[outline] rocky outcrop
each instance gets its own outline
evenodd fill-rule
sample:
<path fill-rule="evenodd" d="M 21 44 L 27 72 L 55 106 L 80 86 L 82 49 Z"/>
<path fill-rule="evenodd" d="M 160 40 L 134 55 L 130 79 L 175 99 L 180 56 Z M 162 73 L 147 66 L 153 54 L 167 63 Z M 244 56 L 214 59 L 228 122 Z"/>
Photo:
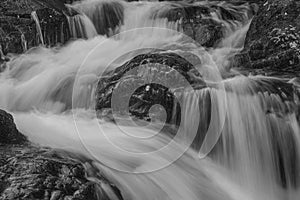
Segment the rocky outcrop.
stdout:
<path fill-rule="evenodd" d="M 27 200 L 37 199 L 52 200 L 106 200 L 110 199 L 109 196 L 101 186 L 110 187 L 118 198 L 122 199 L 120 191 L 106 179 L 102 176 L 97 178 L 97 182 L 93 182 L 87 179 L 89 175 L 86 166 L 93 167 L 89 164 L 82 165 L 83 160 L 78 161 L 76 157 L 66 153 L 67 152 L 54 151 L 50 149 L 34 146 L 28 142 L 24 136 L 18 131 L 11 115 L 0 109 L 0 199 L 5 200 L 14 200 L 18 199 Z"/>
<path fill-rule="evenodd" d="M 192 38 L 202 46 L 207 47 L 214 47 L 225 35 L 225 28 L 227 23 L 230 24 L 230 21 L 234 20 L 242 23 L 246 21 L 247 15 L 252 16 L 255 11 L 255 7 L 249 6 L 245 6 L 247 2 L 240 1 L 237 3 L 232 2 L 225 4 L 222 2 L 217 1 L 215 2 L 208 2 L 205 4 L 190 4 L 182 2 L 172 4 L 169 8 L 164 11 L 158 11 L 157 16 L 164 18 L 166 18 L 170 21 L 180 21 L 180 27 L 186 35 Z M 233 4 L 235 7 L 233 10 Z"/>
<path fill-rule="evenodd" d="M 85 171 L 82 165 L 75 161 L 65 158 L 59 157 L 50 154 L 51 150 L 32 147 L 25 145 L 17 145 L 13 146 L 0 146 L 0 178 L 1 182 L 0 189 L 0 199 L 6 200 L 23 199 L 51 199 L 55 200 L 62 199 L 79 199 L 86 200 L 84 199 L 97 200 L 96 184 L 87 180 L 85 176 Z"/>
<path fill-rule="evenodd" d="M 0 9 L 0 44 L 4 53 L 4 54 L 11 53 L 22 53 L 28 49 L 42 44 L 41 38 L 37 30 L 37 26 L 31 15 L 33 11 L 36 11 L 39 20 L 41 25 L 41 30 L 45 46 L 51 46 L 66 42 L 70 39 L 70 32 L 68 27 L 68 23 L 65 15 L 55 9 L 38 4 L 31 0 L 18 1 L 16 0 L 4 0 L 4 2 L 1 2 Z"/>
<path fill-rule="evenodd" d="M 98 83 L 96 94 L 96 110 L 100 111 L 114 109 L 115 112 L 122 114 L 122 111 L 129 111 L 130 114 L 145 120 L 150 120 L 149 111 L 152 106 L 158 104 L 165 108 L 168 116 L 167 122 L 170 122 L 176 101 L 174 93 L 178 92 L 181 93 L 184 89 L 190 87 L 196 90 L 202 89 L 208 87 L 215 87 L 214 85 L 206 83 L 202 78 L 201 74 L 194 68 L 196 61 L 190 62 L 194 59 L 187 60 L 179 55 L 173 53 L 157 52 L 155 53 L 142 54 L 135 57 L 115 70 L 105 73 Z M 288 82 L 284 79 L 265 77 L 251 77 L 248 81 L 248 85 L 245 85 L 246 88 L 251 88 L 251 90 L 232 90 L 231 86 L 225 82 L 225 88 L 227 92 L 244 93 L 248 93 L 251 95 L 268 93 L 268 94 L 277 95 L 280 100 L 287 103 L 285 113 L 279 113 L 284 115 L 288 113 L 295 112 L 298 117 L 300 117 L 300 105 L 299 101 L 300 97 L 300 88 L 296 78 Z M 272 111 L 277 112 L 282 112 L 277 110 L 270 105 L 266 112 Z M 180 81 L 184 79 L 187 82 Z M 273 101 L 272 97 L 269 102 Z"/>
<path fill-rule="evenodd" d="M 0 21 L 1 25 L 0 34 L 0 44 L 4 53 L 23 53 L 28 49 L 42 44 L 46 46 L 53 46 L 59 44 L 63 44 L 71 38 L 71 34 L 66 15 L 71 16 L 78 14 L 78 12 L 67 6 L 63 3 L 73 3 L 73 1 L 47 0 L 26 0 L 21 2 L 14 0 L 5 0 L 0 6 Z M 236 20 L 241 22 L 245 19 L 239 15 L 241 11 L 248 15 L 252 15 L 253 9 L 245 10 L 244 2 L 226 4 L 219 2 L 215 2 L 196 5 L 182 2 L 177 4 L 173 2 L 168 6 L 166 10 L 154 12 L 153 17 L 168 18 L 169 21 L 176 21 L 180 20 L 180 26 L 185 34 L 189 36 L 199 43 L 199 45 L 206 47 L 212 47 L 216 45 L 225 34 L 225 24 L 230 20 Z M 82 10 L 93 22 L 98 33 L 102 35 L 109 35 L 118 31 L 118 27 L 123 23 L 124 17 L 123 5 L 118 2 L 102 2 L 98 5 L 91 5 L 96 8 L 91 8 L 95 13 L 86 12 Z M 38 26 L 31 15 L 33 11 L 36 11 L 36 18 L 40 21 L 41 33 L 37 30 Z M 239 9 L 232 9 L 232 5 L 238 6 Z"/>
<path fill-rule="evenodd" d="M 255 74 L 260 74 L 293 77 L 300 75 L 300 26 L 299 22 L 300 2 L 295 0 L 266 0 L 260 4 L 260 7 L 257 15 L 253 19 L 249 30 L 247 34 L 244 50 L 234 58 L 234 67 L 246 69 L 246 71 L 250 71 Z"/>
<path fill-rule="evenodd" d="M 34 2 L 43 7 L 46 7 L 51 8 L 55 10 L 60 13 L 62 13 L 68 16 L 73 16 L 78 14 L 78 12 L 72 9 L 71 9 L 64 4 L 72 4 L 72 3 L 80 0 L 31 0 Z"/>
<path fill-rule="evenodd" d="M 192 38 L 196 41 L 202 46 L 209 47 L 213 47 L 223 36 L 222 27 L 222 23 L 218 22 L 214 20 L 210 16 L 212 9 L 206 6 L 179 5 L 178 8 L 174 8 L 169 10 L 161 15 L 160 17 L 166 17 L 170 21 L 177 21 L 181 19 L 181 27 L 186 35 Z"/>
<path fill-rule="evenodd" d="M 0 110 L 0 145 L 9 144 L 22 144 L 27 141 L 26 140 L 25 136 L 22 135 L 17 129 L 12 116 L 6 112 L 2 110 Z"/>
<path fill-rule="evenodd" d="M 149 111 L 153 105 L 159 104 L 166 109 L 167 115 L 167 123 L 171 120 L 174 103 L 174 96 L 172 91 L 189 86 L 201 88 L 206 87 L 206 86 L 199 73 L 190 62 L 177 54 L 160 52 L 161 53 L 152 53 L 139 55 L 115 70 L 109 72 L 103 77 L 99 81 L 96 94 L 97 110 L 111 109 L 113 93 L 117 93 L 118 97 L 114 98 L 119 102 L 112 102 L 116 106 L 113 111 L 121 113 L 127 110 L 126 100 L 129 100 L 129 112 L 135 116 L 146 120 L 150 120 Z"/>
<path fill-rule="evenodd" d="M 52 9 L 48 8 L 43 8 L 36 11 L 38 17 L 40 22 L 41 30 L 43 35 L 44 45 L 47 46 L 55 46 L 59 44 L 63 44 L 68 41 L 71 37 L 71 33 L 70 32 L 67 18 L 62 14 Z"/>
<path fill-rule="evenodd" d="M 30 15 L 33 10 L 39 8 L 32 4 L 30 5 L 26 4 L 28 1 L 20 2 L 8 0 L 2 2 L 0 6 L 0 25 L 1 23 L 0 32 L 0 44 L 4 53 L 7 54 L 8 52 L 15 53 L 22 53 L 27 49 L 26 45 L 31 46 L 35 46 L 36 41 L 35 37 L 36 33 L 34 23 L 31 19 Z M 27 42 L 25 44 L 25 39 Z"/>
<path fill-rule="evenodd" d="M 111 110 L 115 113 L 113 120 L 115 120 L 119 117 L 127 117 L 128 113 L 132 117 L 150 121 L 150 117 L 149 112 L 151 107 L 156 104 L 160 104 L 165 110 L 167 115 L 167 119 L 163 120 L 156 118 L 160 121 L 166 121 L 163 131 L 175 135 L 177 132 L 176 126 L 180 126 L 181 113 L 179 109 L 186 109 L 176 105 L 177 101 L 173 92 L 182 94 L 181 87 L 187 87 L 185 83 L 180 83 L 180 75 L 184 77 L 192 88 L 200 91 L 194 97 L 199 99 L 195 101 L 188 99 L 191 106 L 196 101 L 200 107 L 199 112 L 200 116 L 198 132 L 191 147 L 199 150 L 204 139 L 210 124 L 212 103 L 211 98 L 210 88 L 215 87 L 215 84 L 205 83 L 202 78 L 193 67 L 192 63 L 199 63 L 199 61 L 188 62 L 193 60 L 176 54 L 163 52 L 156 52 L 137 56 L 115 70 L 105 73 L 103 77 L 99 81 L 96 94 L 96 108 L 98 112 L 98 117 L 104 117 L 111 116 Z M 289 82 L 283 79 L 260 76 L 253 77 L 237 77 L 232 80 L 225 80 L 224 87 L 227 93 L 228 100 L 232 100 L 232 95 L 236 98 L 255 96 L 261 100 L 261 108 L 265 114 L 268 126 L 271 128 L 270 144 L 274 153 L 274 162 L 278 168 L 278 172 L 275 176 L 279 185 L 286 188 L 290 186 L 297 188 L 299 185 L 297 173 L 298 160 L 297 159 L 297 150 L 294 135 L 294 131 L 288 119 L 295 114 L 300 122 L 300 93 L 299 80 L 295 79 Z M 224 151 L 224 136 L 219 139 L 214 151 Z M 231 125 L 227 121 L 224 126 L 224 134 Z M 242 111 L 243 104 L 240 104 L 237 110 Z M 231 139 L 226 140 L 226 145 Z M 278 127 L 282 128 L 279 132 Z M 156 83 L 165 83 L 161 85 Z M 244 117 L 242 113 L 240 117 Z"/>

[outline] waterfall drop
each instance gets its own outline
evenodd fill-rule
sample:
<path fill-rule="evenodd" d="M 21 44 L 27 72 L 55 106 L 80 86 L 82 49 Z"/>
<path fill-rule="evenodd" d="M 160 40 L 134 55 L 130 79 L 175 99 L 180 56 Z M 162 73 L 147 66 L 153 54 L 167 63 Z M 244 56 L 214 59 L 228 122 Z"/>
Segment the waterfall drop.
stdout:
<path fill-rule="evenodd" d="M 299 124 L 297 118 L 296 107 L 299 100 L 294 93 L 294 84 L 277 78 L 239 75 L 229 69 L 230 58 L 242 49 L 253 14 L 248 4 L 237 5 L 221 2 L 198 2 L 192 4 L 172 2 L 136 2 L 87 0 L 70 6 L 82 14 L 68 18 L 73 38 L 77 39 L 59 48 L 46 48 L 42 46 L 29 50 L 22 55 L 14 57 L 7 64 L 7 68 L 0 75 L 0 107 L 13 113 L 18 127 L 33 143 L 63 150 L 66 154 L 82 161 L 86 168 L 90 179 L 97 181 L 97 174 L 93 170 L 99 170 L 120 189 L 124 199 L 217 200 L 283 200 L 297 200 L 299 196 L 300 147 Z M 152 53 L 153 49 L 180 55 L 188 52 L 201 60 L 195 67 L 206 85 L 192 92 L 181 88 L 177 92 L 176 96 L 183 103 L 180 107 L 174 102 L 171 121 L 176 125 L 178 119 L 177 110 L 181 108 L 179 140 L 173 135 L 157 129 L 158 123 L 147 127 L 141 126 L 128 126 L 130 120 L 119 117 L 121 124 L 96 117 L 95 104 L 96 89 L 99 79 L 114 76 L 114 72 L 140 54 Z M 219 28 L 213 45 L 209 37 L 204 43 L 188 24 L 192 20 L 189 11 L 200 7 L 207 12 L 196 15 Z M 36 23 L 41 43 L 44 43 L 37 15 L 33 11 L 32 16 Z M 112 199 L 118 199 L 109 187 L 103 186 Z M 112 68 L 106 73 L 107 67 L 113 63 Z M 140 136 L 149 139 L 145 140 L 133 136 Z M 201 27 L 196 27 L 202 32 L 206 33 Z M 201 41 L 208 46 L 201 47 Z M 173 17 L 174 12 L 181 16 Z M 193 144 L 186 148 L 188 142 Z"/>

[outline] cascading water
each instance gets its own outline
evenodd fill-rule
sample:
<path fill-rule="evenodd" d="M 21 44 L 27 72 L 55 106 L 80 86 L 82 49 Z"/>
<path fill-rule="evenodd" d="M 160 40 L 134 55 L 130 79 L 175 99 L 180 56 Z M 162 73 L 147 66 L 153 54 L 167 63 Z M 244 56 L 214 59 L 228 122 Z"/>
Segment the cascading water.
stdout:
<path fill-rule="evenodd" d="M 45 45 L 44 41 L 44 37 L 42 32 L 39 19 L 37 15 L 36 11 L 33 11 L 31 14 L 32 19 L 35 21 L 36 25 L 37 32 L 40 42 L 43 46 Z"/>
<path fill-rule="evenodd" d="M 108 1 L 104 0 L 102 1 L 88 0 L 90 1 L 85 1 L 81 3 L 74 6 L 73 7 L 88 16 L 89 18 L 93 23 L 98 33 L 98 34 L 105 35 L 109 35 L 116 31 L 117 27 L 121 26 L 124 16 L 124 12 L 123 14 L 124 9 L 123 4 L 122 2 L 113 0 L 114 1 Z"/>
<path fill-rule="evenodd" d="M 26 38 L 25 37 L 23 33 L 21 36 L 21 42 L 23 49 L 24 53 L 25 52 L 28 50 Z"/>
<path fill-rule="evenodd" d="M 118 6 L 116 12 L 104 6 L 102 1 L 95 7 L 89 8 L 89 3 L 94 5 L 96 1 L 87 2 L 73 6 L 87 15 L 73 17 L 70 21 L 74 35 L 91 39 L 75 41 L 59 49 L 48 49 L 41 47 L 29 50 L 26 54 L 13 58 L 8 64 L 7 69 L 0 76 L 0 108 L 13 112 L 18 127 L 32 142 L 64 150 L 81 160 L 86 167 L 90 179 L 97 182 L 97 169 L 116 184 L 125 199 L 226 200 L 263 200 L 267 199 L 278 200 L 297 200 L 299 193 L 298 186 L 299 178 L 297 174 L 299 170 L 300 146 L 299 125 L 297 121 L 293 104 L 282 91 L 277 95 L 271 94 L 273 80 L 260 77 L 251 77 L 235 76 L 227 79 L 223 80 L 230 57 L 242 48 L 244 39 L 250 23 L 249 6 L 243 5 L 244 10 L 238 14 L 232 5 L 218 4 L 222 9 L 231 9 L 243 20 L 231 19 L 224 19 L 217 10 L 210 17 L 224 24 L 224 37 L 216 47 L 203 54 L 204 49 L 183 38 L 183 34 L 173 31 L 180 30 L 181 21 L 171 22 L 157 14 L 157 7 L 168 9 L 173 3 L 132 3 L 118 2 L 125 10 L 121 13 Z M 155 129 L 136 126 L 126 126 L 126 120 L 120 125 L 96 118 L 91 110 L 94 106 L 95 86 L 101 74 L 112 61 L 120 58 L 114 67 L 118 67 L 137 55 L 122 56 L 137 49 L 148 48 L 167 49 L 174 46 L 181 47 L 199 57 L 202 63 L 199 69 L 208 87 L 192 93 L 185 91 L 178 96 L 183 100 L 181 140 L 172 144 L 172 139 L 166 134 L 155 135 Z M 190 132 L 196 129 L 198 133 L 191 148 L 181 155 L 185 147 L 184 141 L 192 140 Z M 122 33 L 114 37 L 96 36 L 102 28 L 116 33 L 117 26 Z M 119 199 L 107 185 L 100 185 L 111 199 Z M 210 146 L 200 145 L 221 136 L 213 150 Z M 107 21 L 111 17 L 124 22 L 113 26 Z M 149 137 L 156 135 L 145 141 L 131 135 Z M 164 152 L 156 151 L 167 145 L 171 144 Z M 211 153 L 203 159 L 198 158 L 207 153 Z M 131 152 L 147 153 L 141 156 Z M 110 15 L 101 12 L 119 13 Z M 125 130 L 129 135 L 125 135 L 120 129 Z M 127 150 L 121 152 L 118 147 Z M 131 30 L 145 27 L 149 28 Z M 103 34 L 110 36 L 114 34 Z"/>
<path fill-rule="evenodd" d="M 72 37 L 77 38 L 86 38 L 84 39 L 92 38 L 98 35 L 98 34 L 93 24 L 90 20 L 86 15 L 82 14 L 83 15 L 77 15 L 72 17 L 68 17 L 69 26 L 70 28 Z"/>

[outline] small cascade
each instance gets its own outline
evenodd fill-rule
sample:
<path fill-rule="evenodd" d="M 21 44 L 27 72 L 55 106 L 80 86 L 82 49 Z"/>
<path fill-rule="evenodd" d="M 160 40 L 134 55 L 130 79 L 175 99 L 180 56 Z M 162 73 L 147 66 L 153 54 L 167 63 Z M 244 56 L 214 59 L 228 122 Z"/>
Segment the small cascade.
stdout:
<path fill-rule="evenodd" d="M 21 42 L 23 49 L 24 53 L 25 52 L 28 50 L 27 43 L 26 39 L 24 34 L 22 34 L 21 37 Z"/>
<path fill-rule="evenodd" d="M 124 9 L 123 2 L 115 0 L 111 1 L 112 0 L 89 0 L 78 4 L 73 5 L 72 8 L 73 8 L 88 16 L 93 23 L 96 30 L 98 34 L 103 35 L 111 36 L 118 32 L 118 30 L 123 23 L 124 17 Z"/>
<path fill-rule="evenodd" d="M 136 29 L 146 27 L 155 27 L 166 28 L 174 30 L 178 30 L 178 22 L 174 22 L 170 21 L 166 18 L 154 15 L 158 11 L 156 10 L 166 9 L 170 9 L 170 5 L 164 2 L 160 3 L 154 2 L 133 2 L 129 4 L 125 4 L 125 10 L 124 27 L 123 25 L 121 31 L 127 31 L 132 29 Z"/>
<path fill-rule="evenodd" d="M 229 81 L 227 86 L 231 88 L 233 92 L 230 92 L 227 96 L 227 104 L 228 110 L 226 118 L 226 122 L 221 142 L 223 147 L 220 154 L 228 166 L 236 172 L 241 171 L 237 174 L 244 174 L 244 176 L 236 177 L 241 181 L 251 181 L 255 180 L 270 186 L 275 183 L 290 188 L 299 186 L 299 177 L 296 175 L 299 170 L 299 147 L 297 146 L 298 140 L 298 129 L 294 127 L 299 127 L 298 123 L 296 119 L 294 100 L 290 102 L 281 97 L 281 93 L 275 94 L 272 91 L 272 85 L 262 84 L 258 87 L 267 89 L 267 91 L 255 93 L 255 90 L 250 81 L 238 78 L 235 80 Z M 244 184 L 258 185 L 258 183 L 249 182 Z M 259 191 L 259 188 L 252 188 L 253 191 Z"/>
<path fill-rule="evenodd" d="M 168 18 L 169 11 L 178 7 L 187 14 L 187 3 L 161 2 L 136 2 L 100 1 L 90 0 L 71 5 L 83 14 L 68 18 L 73 38 L 85 38 L 89 40 L 75 40 L 60 48 L 47 48 L 43 46 L 31 49 L 21 56 L 16 56 L 6 63 L 7 67 L 0 77 L 0 107 L 13 113 L 18 128 L 34 143 L 59 149 L 79 160 L 85 165 L 89 179 L 97 181 L 100 176 L 105 176 L 119 188 L 124 199 L 200 200 L 299 200 L 299 191 L 300 149 L 299 122 L 296 117 L 299 101 L 296 97 L 294 85 L 298 84 L 296 79 L 290 81 L 267 77 L 246 77 L 237 75 L 226 68 L 229 64 L 230 58 L 242 48 L 252 15 L 249 4 L 233 5 L 226 3 L 204 1 L 190 4 L 193 9 L 199 6 L 208 12 L 193 16 L 213 20 L 213 24 L 223 24 L 221 30 L 222 36 L 216 43 L 205 48 L 199 48 L 199 43 L 185 39 L 180 31 L 184 31 L 183 23 L 186 16 L 175 16 L 175 20 Z M 128 126 L 130 119 L 120 117 L 121 124 L 97 118 L 94 111 L 96 84 L 113 61 L 112 71 L 128 62 L 140 53 L 147 54 L 149 49 L 166 49 L 172 53 L 184 52 L 196 55 L 202 63 L 195 66 L 205 83 L 205 88 L 175 90 L 176 96 L 183 104 L 179 106 L 175 102 L 171 122 L 178 126 L 178 137 L 157 129 L 161 122 L 149 126 Z M 104 184 L 99 187 L 99 196 L 104 193 L 111 199 L 121 199 L 110 186 Z M 33 11 L 32 16 L 36 23 L 39 39 L 44 46 L 44 40 L 37 15 Z M 101 34 L 111 37 L 96 36 Z"/>
<path fill-rule="evenodd" d="M 189 141 L 194 140 L 193 146 L 200 154 L 207 153 L 203 148 L 204 145 L 210 146 L 211 141 L 215 142 L 216 146 L 210 154 L 211 158 L 231 170 L 232 176 L 238 182 L 254 192 L 266 193 L 278 190 L 278 187 L 283 186 L 289 188 L 299 187 L 299 178 L 296 173 L 300 170 L 299 159 L 300 159 L 299 142 L 299 125 L 296 118 L 294 99 L 287 100 L 287 95 L 279 96 L 283 93 L 274 94 L 276 85 L 273 85 L 274 81 L 263 78 L 258 78 L 254 77 L 254 80 L 247 77 L 238 77 L 225 81 L 226 95 L 221 89 L 204 89 L 195 93 L 183 94 L 186 104 L 184 110 L 186 113 L 181 118 L 187 136 Z M 258 88 L 256 84 L 257 79 L 262 79 Z M 210 131 L 211 127 L 219 127 L 214 130 L 214 135 Z M 221 137 L 220 140 L 210 140 L 217 136 Z M 292 89 L 287 93 L 294 93 Z M 226 98 L 218 102 L 221 98 Z M 197 135 L 194 134 L 196 129 Z"/>
<path fill-rule="evenodd" d="M 39 38 L 38 38 L 41 45 L 42 43 L 43 47 L 44 45 L 45 47 L 44 38 L 40 24 L 40 22 L 37 14 L 36 11 L 33 11 L 31 14 L 32 19 L 35 21 L 36 26 L 37 34 Z"/>
<path fill-rule="evenodd" d="M 83 38 L 87 39 L 92 38 L 98 35 L 97 31 L 94 26 L 90 19 L 85 15 L 83 14 L 79 14 L 81 15 L 76 15 L 72 17 L 68 17 L 69 26 L 71 31 L 71 36 L 74 38 Z"/>
<path fill-rule="evenodd" d="M 2 45 L 0 43 L 0 59 L 1 61 L 5 61 L 5 56 L 2 49 Z"/>
<path fill-rule="evenodd" d="M 172 2 L 149 2 L 145 1 L 141 2 L 130 2 L 130 3 L 119 0 L 108 1 L 106 0 L 89 0 L 77 3 L 68 6 L 82 14 L 74 17 L 69 17 L 70 24 L 74 37 L 80 37 L 88 38 L 83 34 L 74 34 L 82 31 L 95 33 L 95 29 L 99 35 L 113 36 L 121 31 L 125 31 L 147 27 L 155 27 L 166 28 L 183 32 L 194 39 L 198 40 L 202 40 L 201 37 L 205 37 L 198 26 L 193 28 L 194 33 L 190 35 L 189 24 L 194 22 L 194 20 L 198 20 L 199 26 L 203 23 L 209 23 L 203 25 L 208 26 L 225 27 L 222 29 L 215 33 L 226 37 L 230 35 L 238 29 L 244 26 L 244 24 L 249 22 L 249 20 L 253 14 L 251 9 L 246 3 L 235 7 L 229 4 L 216 2 L 208 3 L 199 2 L 191 4 Z M 91 34 L 90 37 L 92 37 L 96 34 Z M 88 17 L 90 21 L 85 18 Z M 198 36 L 197 30 L 200 34 Z"/>

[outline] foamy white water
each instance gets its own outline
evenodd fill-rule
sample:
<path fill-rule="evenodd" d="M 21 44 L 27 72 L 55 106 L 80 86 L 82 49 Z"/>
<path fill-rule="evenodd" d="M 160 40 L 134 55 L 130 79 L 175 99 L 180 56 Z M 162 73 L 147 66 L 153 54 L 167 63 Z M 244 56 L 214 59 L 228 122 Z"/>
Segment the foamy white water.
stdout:
<path fill-rule="evenodd" d="M 228 59 L 242 48 L 250 20 L 248 6 L 242 6 L 241 11 L 242 22 L 223 20 L 217 11 L 211 17 L 224 23 L 225 37 L 216 48 L 206 52 L 176 30 L 180 30 L 180 21 L 172 22 L 159 18 L 158 7 L 163 13 L 173 4 L 154 2 L 133 3 L 100 1 L 93 0 L 72 6 L 85 14 L 69 19 L 74 37 L 88 38 L 88 40 L 79 39 L 60 48 L 47 49 L 42 47 L 32 49 L 25 54 L 16 57 L 8 63 L 9 68 L 0 75 L 0 108 L 13 112 L 18 128 L 33 142 L 41 145 L 65 150 L 77 154 L 79 158 L 83 155 L 105 174 L 107 178 L 116 184 L 121 191 L 124 199 L 128 199 L 213 200 L 297 200 L 300 192 L 294 182 L 300 181 L 296 175 L 299 170 L 297 163 L 300 159 L 299 148 L 299 126 L 292 109 L 278 96 L 256 91 L 253 83 L 256 79 L 241 76 L 223 80 L 228 63 Z M 168 49 L 171 45 L 195 54 L 202 60 L 202 66 L 198 66 L 209 86 L 194 93 L 183 93 L 181 97 L 184 103 L 183 119 L 181 132 L 183 141 L 175 141 L 166 134 L 156 134 L 156 130 L 142 127 L 123 126 L 97 119 L 91 111 L 94 104 L 95 86 L 101 75 L 112 61 L 118 60 L 113 68 L 120 66 L 138 54 L 148 52 L 147 48 Z M 208 145 L 200 148 L 205 136 L 205 128 L 197 133 L 201 135 L 191 149 L 186 150 L 185 141 L 193 140 L 191 132 L 199 126 L 208 126 L 207 141 L 212 141 L 221 136 L 214 150 Z M 110 19 L 112 12 L 117 19 L 124 15 L 123 24 L 110 23 L 99 19 Z M 102 186 L 112 199 L 117 199 L 108 186 Z M 129 135 L 155 136 L 148 140 L 143 140 Z M 210 153 L 205 159 L 199 159 L 203 152 Z M 202 99 L 209 99 L 213 109 L 207 108 L 209 103 Z M 234 9 L 226 4 L 221 5 L 227 9 Z M 90 178 L 96 181 L 97 177 L 91 173 Z M 285 171 L 281 173 L 279 163 L 284 167 Z M 275 113 L 285 113 L 281 118 Z M 122 34 L 107 38 L 119 32 Z M 285 188 L 280 184 L 285 181 Z M 139 52 L 134 50 L 143 49 Z"/>

